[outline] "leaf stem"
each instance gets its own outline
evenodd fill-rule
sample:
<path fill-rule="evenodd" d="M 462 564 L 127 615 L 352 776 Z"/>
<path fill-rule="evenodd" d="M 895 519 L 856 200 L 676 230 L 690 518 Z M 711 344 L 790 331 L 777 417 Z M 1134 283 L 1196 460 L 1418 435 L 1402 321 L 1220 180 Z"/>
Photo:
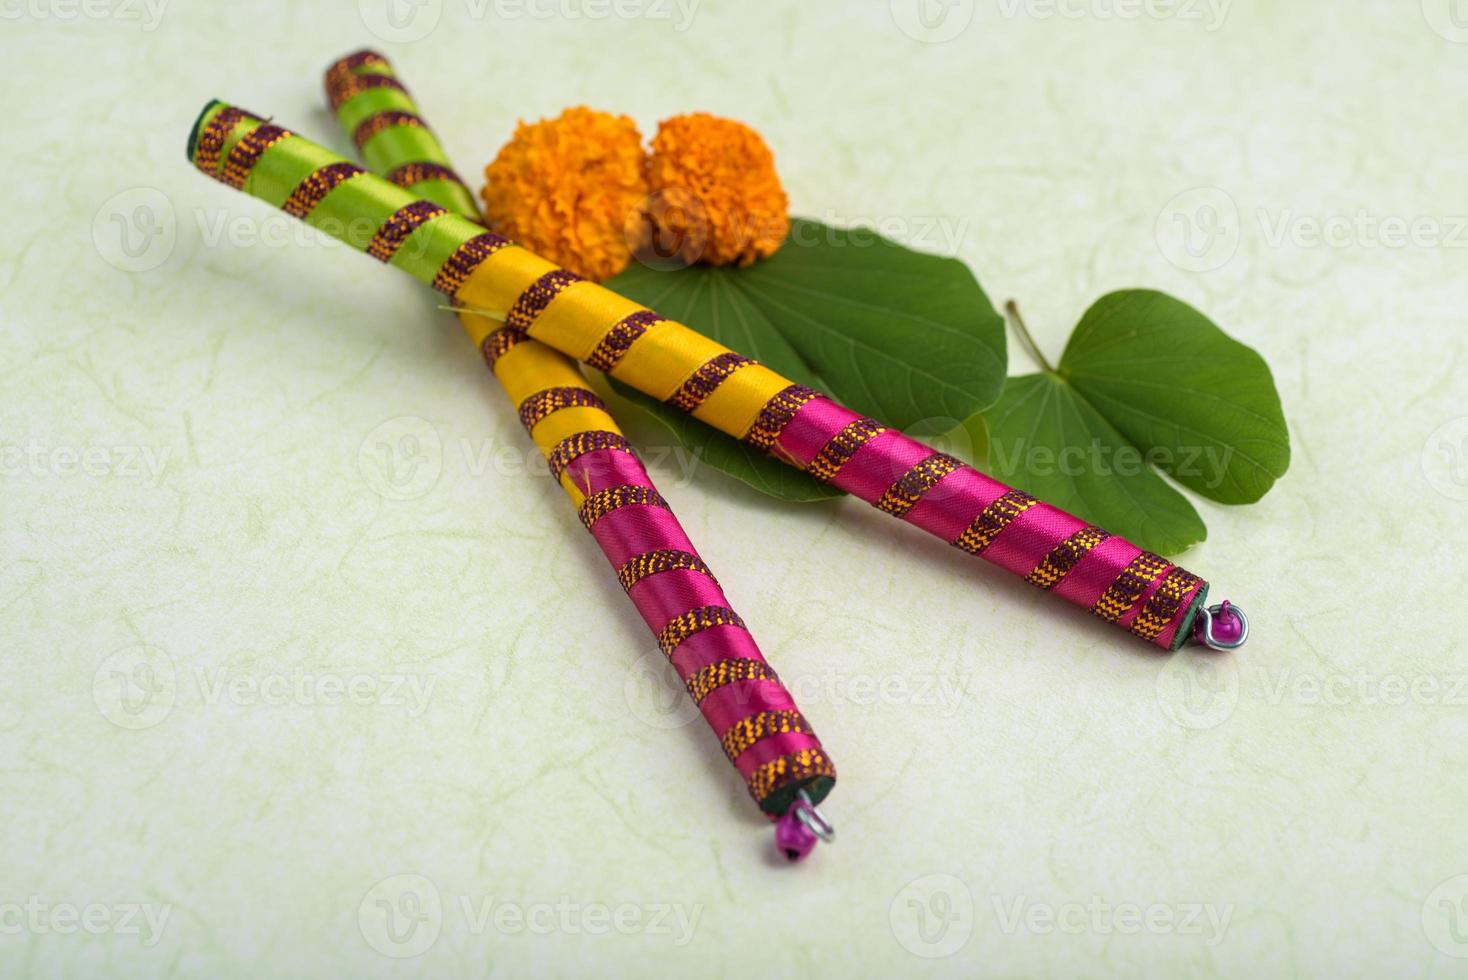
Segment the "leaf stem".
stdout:
<path fill-rule="evenodd" d="M 442 303 L 435 306 L 438 309 L 461 314 L 467 313 L 499 322 L 506 322 L 507 314 L 500 312 L 492 311 L 476 307 L 455 305 L 451 303 Z"/>
<path fill-rule="evenodd" d="M 1041 351 L 1038 345 L 1029 331 L 1014 299 L 1009 299 L 1004 306 L 1005 313 L 1013 329 L 1031 355 L 1047 373 L 1057 374 L 1055 369 Z"/>

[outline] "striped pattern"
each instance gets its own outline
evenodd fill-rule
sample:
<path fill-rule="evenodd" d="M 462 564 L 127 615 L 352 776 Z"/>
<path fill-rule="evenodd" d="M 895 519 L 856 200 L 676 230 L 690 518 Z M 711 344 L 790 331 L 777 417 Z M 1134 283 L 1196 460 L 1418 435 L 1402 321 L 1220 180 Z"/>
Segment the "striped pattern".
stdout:
<path fill-rule="evenodd" d="M 602 490 L 586 498 L 580 506 L 578 512 L 581 522 L 589 531 L 601 518 L 626 506 L 650 506 L 668 510 L 669 505 L 656 489 L 650 486 L 644 486 L 623 484 Z"/>
<path fill-rule="evenodd" d="M 499 328 L 485 337 L 480 346 L 481 353 L 488 367 L 493 370 L 495 364 L 507 351 L 521 343 L 528 342 L 529 338 L 521 331 L 504 328 Z"/>
<path fill-rule="evenodd" d="M 420 183 L 432 180 L 442 180 L 464 185 L 464 181 L 448 166 L 427 161 L 415 161 L 396 167 L 385 176 L 387 180 L 397 186 L 407 188 Z"/>
<path fill-rule="evenodd" d="M 585 361 L 589 366 L 610 374 L 633 343 L 651 327 L 661 321 L 661 317 L 649 310 L 640 310 L 625 317 L 612 326 L 602 338 Z"/>
<path fill-rule="evenodd" d="M 1194 589 L 1202 584 L 1201 579 L 1184 569 L 1175 567 L 1167 576 L 1157 590 L 1149 599 L 1131 627 L 1131 631 L 1140 638 L 1151 641 L 1163 631 L 1178 613 L 1183 600 Z"/>
<path fill-rule="evenodd" d="M 719 661 L 704 667 L 688 677 L 685 684 L 691 698 L 698 705 L 712 693 L 729 684 L 739 681 L 765 681 L 780 682 L 774 671 L 765 660 L 747 658 L 732 658 Z"/>
<path fill-rule="evenodd" d="M 547 462 L 554 479 L 559 480 L 570 463 L 586 453 L 603 450 L 613 450 L 635 455 L 622 434 L 603 430 L 592 430 L 576 433 L 557 444 L 549 455 Z"/>
<path fill-rule="evenodd" d="M 670 658 L 679 645 L 690 637 L 705 630 L 721 626 L 734 626 L 744 628 L 743 620 L 732 609 L 725 606 L 704 606 L 685 613 L 673 619 L 659 632 L 658 643 L 664 655 Z"/>
<path fill-rule="evenodd" d="M 506 326 L 528 331 L 535 320 L 561 291 L 574 283 L 583 281 L 581 277 L 567 270 L 559 269 L 547 273 L 536 280 L 521 293 L 506 317 Z"/>
<path fill-rule="evenodd" d="M 235 107 L 225 107 L 217 113 L 199 133 L 196 139 L 194 161 L 197 168 L 213 179 L 219 179 L 218 172 L 224 145 L 236 125 L 245 120 L 253 121 L 262 118 Z"/>
<path fill-rule="evenodd" d="M 762 408 L 753 425 L 744 437 L 744 441 L 763 452 L 768 452 L 801 407 L 818 397 L 819 393 L 813 389 L 799 384 L 791 384 L 779 392 Z"/>
<path fill-rule="evenodd" d="M 228 154 L 220 180 L 235 189 L 242 189 L 251 172 L 263 153 L 277 142 L 293 135 L 289 130 L 264 122 L 239 140 Z"/>
<path fill-rule="evenodd" d="M 1051 589 L 1080 562 L 1082 558 L 1103 541 L 1110 537 L 1109 533 L 1092 524 L 1076 532 L 1056 546 L 1034 570 L 1027 576 L 1026 581 L 1044 590 Z"/>
<path fill-rule="evenodd" d="M 983 509 L 953 545 L 970 554 L 979 555 L 1021 514 L 1038 503 L 1035 498 L 1021 490 L 1011 489 Z"/>
<path fill-rule="evenodd" d="M 880 510 L 897 517 L 903 517 L 939 482 L 962 465 L 959 460 L 945 453 L 935 452 L 902 475 L 892 486 L 888 488 L 874 505 Z"/>
<path fill-rule="evenodd" d="M 355 164 L 341 161 L 326 165 L 306 177 L 292 192 L 282 206 L 283 210 L 295 217 L 305 219 L 325 197 L 329 193 L 342 183 L 366 172 Z"/>
<path fill-rule="evenodd" d="M 429 221 L 448 213 L 446 209 L 429 201 L 420 200 L 404 206 L 392 214 L 378 229 L 367 248 L 367 253 L 383 262 L 389 262 L 406 239 L 418 228 Z"/>
<path fill-rule="evenodd" d="M 729 727 L 721 737 L 721 744 L 727 757 L 732 761 L 762 739 L 773 735 L 810 732 L 810 726 L 799 711 L 789 710 L 762 711 L 739 720 Z"/>
<path fill-rule="evenodd" d="M 324 87 L 327 101 L 334 113 L 352 96 L 364 90 L 355 87 L 358 77 L 391 77 L 396 81 L 387 59 L 376 51 L 362 50 L 339 60 L 331 65 L 324 73 Z M 359 74 L 358 69 L 369 67 L 383 71 Z"/>
<path fill-rule="evenodd" d="M 835 777 L 834 765 L 820 748 L 810 748 L 778 758 L 760 766 L 750 776 L 748 782 L 751 794 L 757 799 L 763 799 L 782 787 L 795 783 L 803 783 L 818 777 Z"/>
<path fill-rule="evenodd" d="M 1143 552 L 1134 559 L 1113 582 L 1092 607 L 1093 614 L 1108 622 L 1117 622 L 1128 612 L 1152 583 L 1171 565 L 1166 559 L 1149 552 Z"/>
<path fill-rule="evenodd" d="M 698 555 L 687 551 L 665 549 L 649 552 L 630 559 L 618 569 L 618 579 L 624 590 L 630 591 L 633 586 L 652 575 L 675 570 L 694 571 L 706 576 L 717 584 L 712 572 Z"/>
<path fill-rule="evenodd" d="M 437 272 L 431 285 L 434 289 L 451 297 L 455 296 L 465 281 L 481 263 L 501 249 L 511 244 L 507 238 L 485 231 L 459 245 Z"/>
<path fill-rule="evenodd" d="M 814 478 L 823 482 L 830 482 L 841 468 L 859 449 L 876 436 L 886 431 L 885 427 L 871 418 L 862 417 L 849 423 L 827 443 L 807 467 L 807 472 Z"/>
<path fill-rule="evenodd" d="M 605 411 L 606 407 L 602 400 L 591 390 L 583 387 L 569 386 L 557 386 L 533 394 L 525 399 L 518 408 L 518 415 L 523 426 L 528 430 L 533 430 L 536 424 L 551 414 L 562 409 L 573 407 L 591 407 Z"/>
<path fill-rule="evenodd" d="M 391 70 L 388 60 L 382 54 L 370 49 L 363 49 L 341 58 L 326 69 L 325 73 L 325 80 L 328 85 L 345 77 L 361 67 L 373 66 Z"/>
<path fill-rule="evenodd" d="M 699 367 L 668 400 L 668 404 L 686 413 L 692 413 L 729 377 L 739 369 L 753 363 L 750 359 L 733 352 L 726 352 L 716 356 Z"/>
<path fill-rule="evenodd" d="M 394 127 L 405 126 L 428 129 L 426 123 L 416 114 L 400 110 L 383 110 L 367 117 L 357 126 L 352 135 L 353 140 L 359 151 L 365 147 L 366 143 L 383 130 Z"/>
<path fill-rule="evenodd" d="M 392 89 L 406 94 L 406 89 L 395 77 L 385 74 L 370 72 L 368 73 L 349 73 L 344 75 L 334 84 L 328 84 L 327 89 L 329 103 L 333 112 L 338 111 L 346 101 L 366 91 L 377 89 Z"/>

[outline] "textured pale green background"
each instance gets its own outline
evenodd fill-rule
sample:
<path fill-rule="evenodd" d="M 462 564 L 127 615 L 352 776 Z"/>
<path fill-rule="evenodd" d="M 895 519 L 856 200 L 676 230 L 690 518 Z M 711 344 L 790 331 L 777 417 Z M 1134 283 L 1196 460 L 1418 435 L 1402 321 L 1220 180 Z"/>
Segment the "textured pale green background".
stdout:
<path fill-rule="evenodd" d="M 0 931 L 0 972 L 9 975 L 876 975 L 1463 975 L 1451 904 L 1468 892 L 1468 689 L 1463 689 L 1464 473 L 1464 346 L 1468 48 L 1446 36 L 1447 0 L 1235 0 L 1221 24 L 1175 17 L 1105 18 L 1109 0 L 1073 5 L 1075 20 L 982 0 L 951 9 L 968 27 L 946 43 L 922 43 L 899 29 L 886 3 L 701 3 L 686 30 L 673 18 L 538 18 L 443 0 L 437 27 L 412 44 L 377 39 L 354 2 L 264 8 L 173 0 L 153 24 L 144 8 L 30 0 L 0 8 L 7 119 L 0 140 L 6 219 L 0 253 L 0 439 L 40 461 L 9 455 L 0 482 L 0 586 L 5 684 L 0 685 L 0 902 L 169 905 L 163 938 Z M 643 680 L 657 653 L 558 493 L 478 454 L 523 449 L 519 427 L 452 322 L 408 279 L 318 240 L 186 167 L 183 136 L 207 96 L 229 98 L 341 146 L 320 105 L 319 72 L 336 55 L 367 43 L 391 54 L 467 174 L 475 174 L 515 123 L 583 101 L 632 114 L 648 132 L 666 114 L 702 108 L 752 121 L 773 144 L 796 211 L 841 222 L 886 220 L 930 248 L 940 221 L 997 300 L 1015 295 L 1052 353 L 1093 297 L 1141 284 L 1180 294 L 1266 354 L 1293 427 L 1294 468 L 1260 506 L 1203 510 L 1212 535 L 1187 561 L 1253 613 L 1258 638 L 1230 661 L 1166 660 L 852 501 L 827 510 L 777 506 L 712 473 L 659 468 L 667 492 L 772 659 L 798 687 L 843 776 L 828 808 L 842 839 L 798 870 L 768 862 L 769 839 L 700 723 L 656 702 Z M 519 904 L 702 906 L 694 936 L 475 933 L 459 898 Z M 1086 918 L 1067 932 L 1002 926 L 1013 905 L 1057 909 L 1093 902 L 1232 909 L 1225 934 L 1120 934 Z M 433 684 L 428 706 L 314 704 L 311 686 L 275 705 L 245 692 L 212 697 L 211 678 L 385 680 L 398 673 Z M 372 948 L 378 881 L 421 874 L 444 905 L 436 941 L 418 958 L 394 959 Z M 1449 240 L 1390 248 L 1366 229 L 1327 244 L 1270 242 L 1276 222 L 1362 213 L 1438 227 Z M 1195 272 L 1177 266 L 1175 213 L 1212 220 L 1238 231 Z M 422 465 L 410 499 L 384 498 L 375 447 L 414 448 Z M 118 727 L 117 672 L 145 686 L 156 668 L 139 730 Z M 157 480 L 123 465 L 119 447 L 141 447 L 166 462 Z M 66 474 L 66 451 L 118 451 L 92 474 Z M 122 251 L 122 228 L 150 248 L 135 261 Z M 908 900 L 927 899 L 927 946 Z"/>

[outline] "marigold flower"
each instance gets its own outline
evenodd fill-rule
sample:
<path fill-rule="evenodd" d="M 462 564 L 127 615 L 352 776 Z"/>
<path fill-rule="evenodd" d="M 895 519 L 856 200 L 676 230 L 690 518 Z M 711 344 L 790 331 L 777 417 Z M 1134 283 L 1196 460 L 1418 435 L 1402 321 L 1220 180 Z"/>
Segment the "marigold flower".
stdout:
<path fill-rule="evenodd" d="M 485 169 L 486 186 L 481 191 L 489 227 L 589 280 L 602 281 L 620 272 L 630 262 L 631 252 L 624 229 L 628 214 L 634 213 L 648 193 L 645 172 L 646 154 L 634 120 L 578 106 L 565 110 L 559 117 L 530 124 L 520 122 L 513 137 Z"/>
<path fill-rule="evenodd" d="M 648 233 L 658 236 L 651 243 L 660 255 L 676 252 L 683 260 L 746 266 L 777 251 L 789 232 L 788 199 L 780 183 L 769 147 L 756 131 L 742 123 L 702 112 L 671 117 L 660 124 L 648 163 L 648 182 L 653 197 L 643 211 Z"/>

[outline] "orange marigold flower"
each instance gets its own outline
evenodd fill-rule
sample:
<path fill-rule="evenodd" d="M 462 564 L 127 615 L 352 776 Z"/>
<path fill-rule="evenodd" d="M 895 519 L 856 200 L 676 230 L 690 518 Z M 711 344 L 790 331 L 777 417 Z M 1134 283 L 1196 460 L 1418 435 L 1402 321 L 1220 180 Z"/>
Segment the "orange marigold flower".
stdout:
<path fill-rule="evenodd" d="M 645 172 L 646 154 L 634 120 L 578 106 L 565 110 L 559 117 L 530 124 L 520 122 L 513 137 L 485 169 L 486 186 L 481 191 L 490 228 L 586 278 L 600 282 L 623 270 L 632 256 L 625 232 L 626 220 L 648 193 Z"/>
<path fill-rule="evenodd" d="M 704 112 L 671 117 L 660 124 L 648 163 L 648 181 L 653 196 L 643 215 L 656 252 L 662 255 L 678 254 L 684 261 L 702 261 L 716 265 L 737 264 L 744 267 L 775 252 L 789 233 L 788 199 L 780 183 L 769 147 L 756 131 L 742 123 Z"/>

